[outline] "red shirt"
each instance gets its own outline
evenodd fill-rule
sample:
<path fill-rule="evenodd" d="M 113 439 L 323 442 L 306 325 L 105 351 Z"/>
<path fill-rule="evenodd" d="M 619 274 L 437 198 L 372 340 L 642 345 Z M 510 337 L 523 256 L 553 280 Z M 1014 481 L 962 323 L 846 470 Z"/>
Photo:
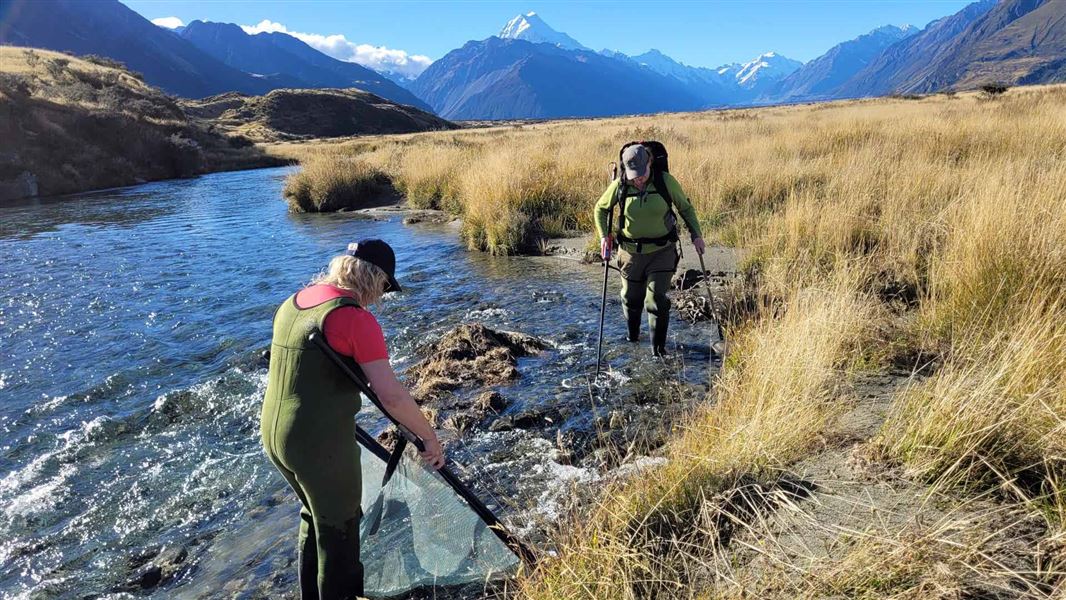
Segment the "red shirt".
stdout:
<path fill-rule="evenodd" d="M 382 330 L 375 317 L 368 310 L 351 306 L 343 306 L 330 312 L 323 323 L 324 334 L 329 345 L 338 353 L 354 358 L 356 362 L 361 364 L 383 359 L 389 359 Z M 309 286 L 297 293 L 296 303 L 299 308 L 310 308 L 332 299 L 345 296 L 351 297 L 350 293 L 334 286 L 321 284 Z"/>

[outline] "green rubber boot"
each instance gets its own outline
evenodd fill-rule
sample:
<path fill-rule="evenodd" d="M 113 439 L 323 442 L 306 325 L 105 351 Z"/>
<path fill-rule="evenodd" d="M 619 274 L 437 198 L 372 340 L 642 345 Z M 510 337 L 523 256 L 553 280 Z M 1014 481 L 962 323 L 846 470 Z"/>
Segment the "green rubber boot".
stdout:
<path fill-rule="evenodd" d="M 648 313 L 649 326 L 652 333 L 652 346 L 653 356 L 662 357 L 666 355 L 666 345 L 669 326 L 671 302 L 667 296 L 667 292 L 670 288 L 673 271 L 661 271 L 649 274 L 648 288 L 651 293 L 646 296 L 645 307 Z"/>

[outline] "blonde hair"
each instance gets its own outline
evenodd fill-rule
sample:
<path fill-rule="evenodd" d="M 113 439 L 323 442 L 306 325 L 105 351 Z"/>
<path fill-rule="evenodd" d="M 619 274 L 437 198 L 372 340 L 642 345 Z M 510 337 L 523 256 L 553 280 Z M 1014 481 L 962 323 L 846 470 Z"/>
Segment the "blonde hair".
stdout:
<path fill-rule="evenodd" d="M 331 285 L 343 289 L 352 293 L 361 306 L 366 307 L 376 303 L 380 300 L 388 283 L 388 277 L 382 269 L 371 263 L 349 255 L 342 255 L 332 258 L 326 271 L 316 276 L 311 283 Z"/>

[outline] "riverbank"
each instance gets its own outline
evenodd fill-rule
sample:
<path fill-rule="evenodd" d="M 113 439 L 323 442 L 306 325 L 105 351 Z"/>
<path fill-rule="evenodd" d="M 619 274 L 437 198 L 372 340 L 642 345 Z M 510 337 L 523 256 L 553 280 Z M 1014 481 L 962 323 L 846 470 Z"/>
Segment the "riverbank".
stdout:
<path fill-rule="evenodd" d="M 460 232 L 468 247 L 504 254 L 560 245 L 566 254 L 580 254 L 582 241 L 555 244 L 569 230 L 591 230 L 588 205 L 606 183 L 605 165 L 625 139 L 660 139 L 671 152 L 671 169 L 692 199 L 708 237 L 724 246 L 744 248 L 736 280 L 723 297 L 730 354 L 710 393 L 659 453 L 666 462 L 605 490 L 598 501 L 575 509 L 548 543 L 554 553 L 518 583 L 521 598 L 898 596 L 906 597 L 986 595 L 1051 597 L 1063 591 L 1064 556 L 1066 412 L 1066 277 L 1061 256 L 1066 210 L 1066 86 L 1015 88 L 1002 95 L 957 94 L 529 126 L 513 130 L 466 131 L 302 149 L 368 165 L 418 205 L 437 207 L 463 218 Z"/>
<path fill-rule="evenodd" d="M 732 353 L 707 402 L 665 449 L 668 465 L 606 492 L 597 507 L 576 512 L 558 532 L 555 557 L 520 584 L 525 598 L 633 597 L 956 597 L 960 596 L 1053 597 L 1063 591 L 1066 568 L 1062 447 L 1066 440 L 1066 388 L 1062 322 L 1066 291 L 1062 260 L 1066 186 L 1062 166 L 1066 91 L 1062 86 L 1014 91 L 1004 103 L 979 95 L 872 101 L 749 112 L 745 126 L 692 124 L 672 132 L 674 140 L 716 139 L 745 164 L 761 166 L 730 182 L 732 157 L 706 147 L 698 154 L 710 177 L 728 178 L 696 207 L 718 235 L 751 250 L 742 263 L 742 283 L 726 302 Z M 1041 135 L 1046 147 L 1027 146 Z"/>

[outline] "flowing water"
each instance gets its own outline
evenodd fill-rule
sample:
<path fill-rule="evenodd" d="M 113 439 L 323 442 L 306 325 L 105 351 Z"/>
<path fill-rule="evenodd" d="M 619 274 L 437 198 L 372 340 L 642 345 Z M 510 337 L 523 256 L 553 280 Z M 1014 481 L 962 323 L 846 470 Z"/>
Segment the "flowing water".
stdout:
<path fill-rule="evenodd" d="M 403 225 L 398 217 L 374 220 L 352 214 L 288 215 L 280 191 L 287 168 L 218 174 L 0 208 L 0 540 L 0 595 L 6 598 L 123 596 L 272 597 L 294 595 L 296 501 L 259 449 L 258 415 L 266 374 L 259 356 L 269 343 L 272 310 L 353 240 L 380 236 L 395 247 L 403 291 L 376 308 L 398 371 L 418 360 L 418 348 L 462 321 L 532 334 L 550 341 L 550 350 L 519 362 L 522 379 L 499 390 L 511 401 L 508 412 L 536 410 L 549 416 L 538 429 L 468 433 L 449 445 L 465 475 L 516 530 L 535 536 L 535 523 L 550 520 L 576 487 L 589 486 L 602 476 L 596 466 L 560 464 L 556 440 L 614 424 L 619 411 L 610 395 L 585 386 L 583 375 L 594 362 L 600 288 L 599 271 L 557 258 L 493 257 L 466 251 L 451 228 L 438 225 Z M 670 339 L 684 349 L 670 368 L 646 360 L 646 348 L 620 344 L 623 330 L 612 281 L 606 344 L 616 381 L 665 378 L 699 385 L 708 378 L 707 331 L 675 323 Z M 622 420 L 641 410 L 659 416 L 663 409 L 630 402 Z"/>

